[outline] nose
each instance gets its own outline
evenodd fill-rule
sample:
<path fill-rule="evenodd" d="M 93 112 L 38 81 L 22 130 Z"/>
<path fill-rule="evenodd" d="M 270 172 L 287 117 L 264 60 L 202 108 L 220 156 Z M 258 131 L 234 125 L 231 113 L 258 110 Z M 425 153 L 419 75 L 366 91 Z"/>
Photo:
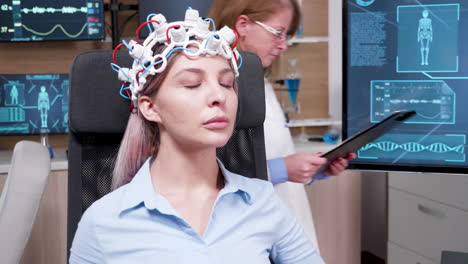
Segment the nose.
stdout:
<path fill-rule="evenodd" d="M 216 86 L 215 84 L 211 85 L 210 86 L 208 97 L 208 103 L 210 107 L 219 106 L 224 105 L 226 101 L 226 88 L 223 87 L 216 83 Z"/>
<path fill-rule="evenodd" d="M 287 38 L 279 40 L 278 45 L 278 49 L 280 49 L 282 51 L 286 51 L 288 48 Z"/>

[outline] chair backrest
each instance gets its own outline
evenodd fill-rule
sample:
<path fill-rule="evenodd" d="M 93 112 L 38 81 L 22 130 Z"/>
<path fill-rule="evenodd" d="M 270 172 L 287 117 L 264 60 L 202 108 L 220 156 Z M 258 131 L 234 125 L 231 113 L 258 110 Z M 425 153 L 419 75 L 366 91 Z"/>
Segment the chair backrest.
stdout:
<path fill-rule="evenodd" d="M 109 64 L 111 62 L 112 50 L 100 50 L 81 54 L 75 58 L 72 64 L 70 76 L 69 124 L 70 128 L 69 143 L 69 159 L 68 166 L 69 170 L 68 189 L 68 250 L 70 248 L 78 223 L 84 211 L 96 200 L 108 193 L 111 189 L 112 171 L 119 144 L 123 135 L 129 115 L 129 102 L 121 97 L 118 90 L 120 86 L 116 73 L 110 69 Z M 228 170 L 245 176 L 259 178 L 267 180 L 265 149 L 263 131 L 263 124 L 265 112 L 263 69 L 259 58 L 252 53 L 241 52 L 243 61 L 238 82 L 239 86 L 239 108 L 235 131 L 228 143 L 217 151 L 218 158 L 222 161 Z M 130 65 L 132 61 L 127 52 L 117 52 L 117 62 L 121 65 Z"/>
<path fill-rule="evenodd" d="M 51 163 L 48 149 L 39 143 L 30 141 L 20 141 L 15 145 L 8 175 L 0 197 L 0 262 L 8 264 L 19 263 L 31 232 L 42 196 L 49 176 Z"/>

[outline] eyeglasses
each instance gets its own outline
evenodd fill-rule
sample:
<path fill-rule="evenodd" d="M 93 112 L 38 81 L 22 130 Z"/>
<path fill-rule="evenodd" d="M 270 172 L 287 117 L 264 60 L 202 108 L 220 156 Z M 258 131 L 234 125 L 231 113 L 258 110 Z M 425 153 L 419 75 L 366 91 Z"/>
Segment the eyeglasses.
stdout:
<path fill-rule="evenodd" d="M 265 29 L 266 30 L 273 34 L 277 39 L 282 41 L 286 40 L 290 38 L 291 37 L 287 35 L 286 31 L 280 31 L 273 28 L 261 22 L 257 21 L 254 22 L 259 25 Z"/>

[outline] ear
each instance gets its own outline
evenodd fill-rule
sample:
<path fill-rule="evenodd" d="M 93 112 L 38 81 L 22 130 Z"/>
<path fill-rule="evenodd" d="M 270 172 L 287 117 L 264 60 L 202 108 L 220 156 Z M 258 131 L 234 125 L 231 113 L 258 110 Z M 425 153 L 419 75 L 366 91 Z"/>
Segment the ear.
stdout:
<path fill-rule="evenodd" d="M 239 34 L 239 36 L 244 37 L 247 33 L 249 29 L 251 24 L 251 20 L 245 15 L 241 15 L 237 17 L 237 18 L 234 25 L 236 30 Z"/>
<path fill-rule="evenodd" d="M 154 121 L 152 122 L 161 123 L 161 119 L 157 108 L 155 103 L 154 103 L 153 99 L 147 96 L 140 96 L 138 100 L 138 108 L 140 112 L 144 117 L 146 119 L 149 121 Z"/>

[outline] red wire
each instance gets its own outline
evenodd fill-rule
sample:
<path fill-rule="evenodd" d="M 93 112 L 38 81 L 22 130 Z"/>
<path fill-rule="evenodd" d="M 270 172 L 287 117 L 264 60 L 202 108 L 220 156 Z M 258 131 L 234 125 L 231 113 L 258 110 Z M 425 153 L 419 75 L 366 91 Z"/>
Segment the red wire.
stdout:
<path fill-rule="evenodd" d="M 237 45 L 239 41 L 239 36 L 237 31 L 235 30 L 233 30 L 234 34 L 235 34 L 236 38 L 235 42 L 231 45 L 231 48 L 234 49 Z"/>
<path fill-rule="evenodd" d="M 155 22 L 155 24 L 156 22 L 159 26 L 160 22 L 155 20 L 150 20 L 148 21 L 147 21 L 143 23 L 137 28 L 136 33 L 136 40 L 138 44 L 140 44 L 139 33 L 142 28 L 149 23 Z"/>
<path fill-rule="evenodd" d="M 140 70 L 136 73 L 136 79 L 138 86 L 139 84 L 139 74 L 145 70 L 144 68 Z"/>
<path fill-rule="evenodd" d="M 177 29 L 181 27 L 177 25 L 172 25 L 174 26 L 170 26 L 166 31 L 166 38 L 169 45 L 171 41 L 168 34 L 170 29 L 172 28 L 176 28 Z"/>
<path fill-rule="evenodd" d="M 120 43 L 120 44 L 116 46 L 116 47 L 113 51 L 112 56 L 112 60 L 114 64 L 118 64 L 116 62 L 116 53 L 118 49 L 124 45 L 124 43 Z"/>
<path fill-rule="evenodd" d="M 131 98 L 131 94 L 129 90 L 127 90 L 129 89 L 125 90 L 127 94 L 127 96 Z"/>
<path fill-rule="evenodd" d="M 236 64 L 238 64 L 238 59 L 236 54 L 233 49 L 232 53 L 233 51 L 233 55 L 236 61 Z"/>

